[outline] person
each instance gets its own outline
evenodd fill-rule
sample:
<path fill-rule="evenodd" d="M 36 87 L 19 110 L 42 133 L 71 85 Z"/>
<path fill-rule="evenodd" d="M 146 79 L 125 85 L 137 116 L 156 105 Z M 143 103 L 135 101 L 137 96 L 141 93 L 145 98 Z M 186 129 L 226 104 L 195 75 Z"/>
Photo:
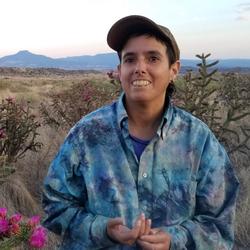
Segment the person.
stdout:
<path fill-rule="evenodd" d="M 214 135 L 204 123 L 187 112 L 171 104 L 171 95 L 174 90 L 174 83 L 180 67 L 180 52 L 176 41 L 170 30 L 143 16 L 133 15 L 118 20 L 110 29 L 107 38 L 108 45 L 117 52 L 120 60 L 118 71 L 123 92 L 117 101 L 85 116 L 71 129 L 49 169 L 44 182 L 43 203 L 46 214 L 44 225 L 54 232 L 63 236 L 61 249 L 143 249 L 147 250 L 186 249 L 214 250 L 231 249 L 233 245 L 235 206 L 239 183 L 226 152 Z"/>

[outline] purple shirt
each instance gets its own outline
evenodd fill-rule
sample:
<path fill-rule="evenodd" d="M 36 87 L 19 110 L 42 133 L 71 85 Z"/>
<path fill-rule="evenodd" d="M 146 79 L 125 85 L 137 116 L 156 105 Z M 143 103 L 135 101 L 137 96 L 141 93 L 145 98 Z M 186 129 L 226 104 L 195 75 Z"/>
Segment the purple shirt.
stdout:
<path fill-rule="evenodd" d="M 141 154 L 142 154 L 145 148 L 150 142 L 150 140 L 143 140 L 133 136 L 130 133 L 130 138 L 131 138 L 135 153 L 137 157 L 138 161 L 140 161 Z"/>

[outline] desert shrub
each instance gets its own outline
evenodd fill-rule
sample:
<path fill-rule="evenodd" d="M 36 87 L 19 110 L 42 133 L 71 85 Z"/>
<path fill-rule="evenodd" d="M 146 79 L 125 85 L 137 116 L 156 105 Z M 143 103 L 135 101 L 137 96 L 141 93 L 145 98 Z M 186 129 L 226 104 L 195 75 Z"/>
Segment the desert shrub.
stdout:
<path fill-rule="evenodd" d="M 40 110 L 43 118 L 46 124 L 57 127 L 62 127 L 67 130 L 71 127 L 85 115 L 101 106 L 111 102 L 117 97 L 118 93 L 116 84 L 111 87 L 102 87 L 101 82 L 98 87 L 97 84 L 93 85 L 90 81 L 86 81 L 86 80 L 79 83 L 74 83 L 69 89 L 58 92 L 52 92 L 49 96 L 50 102 L 45 102 L 41 103 Z"/>
<path fill-rule="evenodd" d="M 250 148 L 249 144 L 250 134 L 250 125 L 249 121 L 250 111 L 250 78 L 246 75 L 242 75 L 234 73 L 223 74 L 221 81 L 221 85 L 219 93 L 218 98 L 225 113 L 224 121 L 218 132 L 217 132 L 222 141 L 226 143 L 229 150 L 229 153 L 233 152 L 238 151 L 245 155 L 249 154 Z M 228 139 L 230 135 L 232 139 L 228 143 L 227 137 Z"/>
<path fill-rule="evenodd" d="M 202 60 L 198 65 L 198 73 L 194 73 L 189 70 L 177 85 L 177 91 L 174 97 L 174 101 L 179 106 L 190 112 L 207 124 L 215 134 L 220 141 L 228 150 L 229 154 L 238 151 L 245 155 L 249 154 L 250 148 L 249 144 L 250 138 L 250 123 L 242 125 L 242 121 L 250 115 L 250 102 L 249 79 L 246 77 L 231 73 L 222 75 L 217 75 L 217 69 L 214 68 L 218 61 L 208 63 L 207 59 L 211 54 L 206 55 L 202 54 L 196 56 Z"/>
<path fill-rule="evenodd" d="M 0 104 L 0 183 L 2 183 L 7 176 L 15 172 L 15 168 L 14 168 L 12 163 L 16 161 L 19 158 L 23 157 L 27 151 L 33 151 L 37 152 L 41 147 L 41 143 L 37 141 L 38 134 L 37 130 L 40 126 L 40 124 L 32 113 L 30 103 L 20 102 L 15 101 L 13 98 L 7 98 L 2 100 Z"/>

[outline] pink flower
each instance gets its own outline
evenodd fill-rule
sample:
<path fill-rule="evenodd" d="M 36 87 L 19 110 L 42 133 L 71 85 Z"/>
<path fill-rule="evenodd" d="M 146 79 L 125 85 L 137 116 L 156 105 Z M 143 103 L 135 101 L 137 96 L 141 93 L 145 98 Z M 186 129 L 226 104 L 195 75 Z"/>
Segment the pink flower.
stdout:
<path fill-rule="evenodd" d="M 29 243 L 32 247 L 36 248 L 40 248 L 44 247 L 47 241 L 47 234 L 45 228 L 42 227 L 42 226 L 38 226 L 40 227 L 35 228 L 32 234 L 29 239 Z"/>
<path fill-rule="evenodd" d="M 7 233 L 9 229 L 9 224 L 7 219 L 0 219 L 0 235 L 3 234 Z"/>
<path fill-rule="evenodd" d="M 30 226 L 32 227 L 30 228 L 35 228 L 40 222 L 40 216 L 36 216 L 38 215 L 31 217 L 28 222 L 27 224 Z"/>
<path fill-rule="evenodd" d="M 6 135 L 4 129 L 1 128 L 0 131 L 0 139 L 2 139 L 6 137 Z M 1 208 L 0 207 L 0 209 L 1 209 Z"/>
<path fill-rule="evenodd" d="M 19 234 L 21 229 L 19 224 L 15 224 L 15 223 L 11 225 L 10 224 L 9 233 L 15 235 Z"/>
<path fill-rule="evenodd" d="M 9 220 L 11 224 L 15 224 L 19 222 L 22 218 L 22 215 L 20 214 L 14 214 L 14 216 L 13 214 Z"/>
<path fill-rule="evenodd" d="M 15 98 L 14 97 L 10 97 L 10 96 L 5 99 L 8 103 L 14 103 L 15 102 Z"/>
<path fill-rule="evenodd" d="M 83 94 L 82 92 L 82 97 L 84 102 L 87 102 L 91 100 L 91 97 L 93 94 L 90 88 L 87 86 L 87 88 L 85 88 Z"/>
<path fill-rule="evenodd" d="M 6 218 L 7 212 L 7 208 L 2 208 L 4 207 L 0 208 L 0 220 L 2 217 L 2 219 Z"/>

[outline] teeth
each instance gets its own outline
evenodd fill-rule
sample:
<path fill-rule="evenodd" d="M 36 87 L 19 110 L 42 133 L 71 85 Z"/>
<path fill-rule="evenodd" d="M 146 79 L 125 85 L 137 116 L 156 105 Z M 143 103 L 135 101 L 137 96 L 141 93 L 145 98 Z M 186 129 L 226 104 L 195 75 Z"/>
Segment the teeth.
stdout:
<path fill-rule="evenodd" d="M 150 84 L 150 82 L 146 80 L 136 80 L 132 82 L 132 85 L 135 86 L 146 86 Z"/>

